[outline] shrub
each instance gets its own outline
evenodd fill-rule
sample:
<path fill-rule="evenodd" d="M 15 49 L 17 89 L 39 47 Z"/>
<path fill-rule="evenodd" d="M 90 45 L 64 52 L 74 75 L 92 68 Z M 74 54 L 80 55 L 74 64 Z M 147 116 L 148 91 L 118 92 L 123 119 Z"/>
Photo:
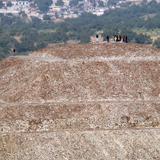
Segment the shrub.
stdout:
<path fill-rule="evenodd" d="M 160 38 L 158 38 L 158 39 L 154 41 L 153 46 L 157 48 L 160 48 Z"/>

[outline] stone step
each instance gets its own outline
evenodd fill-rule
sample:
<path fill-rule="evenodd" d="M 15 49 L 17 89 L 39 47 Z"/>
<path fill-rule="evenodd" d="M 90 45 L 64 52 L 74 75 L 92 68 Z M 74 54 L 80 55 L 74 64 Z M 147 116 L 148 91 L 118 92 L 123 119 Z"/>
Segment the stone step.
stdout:
<path fill-rule="evenodd" d="M 49 100 L 53 100 L 57 101 L 60 99 L 74 100 L 85 99 L 97 99 L 118 98 L 125 99 L 129 98 L 134 99 L 140 98 L 146 100 L 144 99 L 149 99 L 160 98 L 160 66 L 159 61 L 155 62 L 151 61 L 143 62 L 134 62 L 130 63 L 124 62 L 101 62 L 73 63 L 55 63 L 45 62 L 25 61 L 27 62 L 14 66 L 10 64 L 13 67 L 6 68 L 1 71 L 0 84 L 0 99 L 9 102 L 15 102 Z"/>
<path fill-rule="evenodd" d="M 78 103 L 74 102 L 47 103 L 43 103 L 35 104 L 37 103 L 27 104 L 6 104 L 0 105 L 0 133 L 13 132 L 29 132 L 38 131 L 36 132 L 63 130 L 67 129 L 68 130 L 91 130 L 98 129 L 96 130 L 114 129 L 137 128 L 160 128 L 160 101 L 138 101 L 133 101 L 125 102 L 113 101 L 109 102 L 105 101 L 99 102 L 82 102 Z"/>
<path fill-rule="evenodd" d="M 148 130 L 126 130 L 104 131 L 78 131 L 74 132 L 64 131 L 56 132 L 44 133 L 8 134 L 0 134 L 0 160 L 28 160 L 32 159 L 41 160 L 87 160 L 123 160 L 139 159 L 152 160 L 159 160 L 160 156 L 160 129 L 150 129 Z"/>

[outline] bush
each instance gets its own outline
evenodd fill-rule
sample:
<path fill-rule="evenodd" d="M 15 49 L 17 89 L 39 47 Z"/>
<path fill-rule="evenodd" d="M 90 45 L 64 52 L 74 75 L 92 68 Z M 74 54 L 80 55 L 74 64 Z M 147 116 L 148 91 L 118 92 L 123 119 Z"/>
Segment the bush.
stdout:
<path fill-rule="evenodd" d="M 56 6 L 63 6 L 64 4 L 65 3 L 61 0 L 59 0 L 56 2 Z"/>
<path fill-rule="evenodd" d="M 48 21 L 52 19 L 51 18 L 49 15 L 45 15 L 42 17 L 44 18 L 42 19 L 47 21 L 48 19 Z"/>
<path fill-rule="evenodd" d="M 0 9 L 4 7 L 4 5 L 2 1 L 0 1 Z"/>
<path fill-rule="evenodd" d="M 158 38 L 158 39 L 154 41 L 153 46 L 157 48 L 160 48 L 160 38 Z"/>
<path fill-rule="evenodd" d="M 10 1 L 8 2 L 7 3 L 7 7 L 12 7 L 12 3 Z"/>
<path fill-rule="evenodd" d="M 142 34 L 138 34 L 140 35 L 137 35 L 135 39 L 136 43 L 145 44 L 151 44 L 152 42 L 152 41 L 149 36 Z"/>
<path fill-rule="evenodd" d="M 49 10 L 49 6 L 52 4 L 52 0 L 34 0 L 34 1 L 37 5 L 40 11 L 45 12 L 47 12 Z"/>

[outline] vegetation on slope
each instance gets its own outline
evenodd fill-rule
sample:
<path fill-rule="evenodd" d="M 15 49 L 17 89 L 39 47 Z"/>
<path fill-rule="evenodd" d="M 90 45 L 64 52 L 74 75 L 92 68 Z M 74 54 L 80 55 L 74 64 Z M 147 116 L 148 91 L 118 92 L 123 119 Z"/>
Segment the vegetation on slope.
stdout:
<path fill-rule="evenodd" d="M 120 9 L 106 13 L 102 16 L 98 17 L 91 14 L 85 13 L 80 17 L 76 19 L 68 19 L 64 22 L 58 24 L 51 21 L 48 18 L 44 21 L 34 17 L 29 18 L 23 13 L 20 14 L 20 16 L 14 16 L 10 14 L 6 15 L 0 14 L 0 59 L 6 57 L 12 53 L 12 48 L 16 48 L 17 54 L 21 54 L 25 52 L 32 51 L 45 47 L 47 44 L 52 43 L 66 42 L 69 40 L 78 40 L 83 43 L 89 42 L 90 36 L 96 32 L 102 30 L 105 36 L 110 35 L 111 36 L 115 34 L 124 34 L 128 35 L 129 41 L 139 43 L 146 43 L 144 44 L 152 43 L 152 35 L 146 33 L 151 30 L 153 31 L 160 27 L 160 5 L 155 2 L 152 2 L 148 4 L 144 4 L 140 6 L 132 6 L 128 8 L 124 9 Z M 139 32 L 136 30 L 142 30 L 146 32 Z M 156 40 L 154 46 L 158 47 Z M 158 38 L 159 34 L 155 37 Z M 51 3 L 48 0 L 47 3 Z"/>

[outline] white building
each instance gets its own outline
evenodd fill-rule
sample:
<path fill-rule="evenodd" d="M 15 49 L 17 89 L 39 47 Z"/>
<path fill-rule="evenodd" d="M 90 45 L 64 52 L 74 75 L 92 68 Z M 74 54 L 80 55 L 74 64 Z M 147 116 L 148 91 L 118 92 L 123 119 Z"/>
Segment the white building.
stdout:
<path fill-rule="evenodd" d="M 104 14 L 106 9 L 102 8 L 98 8 L 100 9 L 97 9 L 94 11 L 92 13 L 98 16 L 100 16 Z"/>

